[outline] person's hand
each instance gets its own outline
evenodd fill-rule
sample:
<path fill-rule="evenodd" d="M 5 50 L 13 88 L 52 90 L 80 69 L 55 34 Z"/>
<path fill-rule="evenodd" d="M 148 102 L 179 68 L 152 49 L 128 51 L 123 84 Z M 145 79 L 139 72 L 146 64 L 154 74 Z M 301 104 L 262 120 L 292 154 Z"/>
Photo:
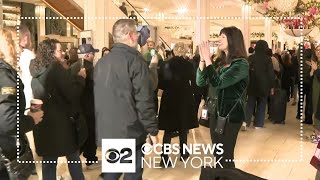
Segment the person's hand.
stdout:
<path fill-rule="evenodd" d="M 270 95 L 274 95 L 274 88 L 271 88 Z"/>
<path fill-rule="evenodd" d="M 312 62 L 311 64 L 311 61 L 305 61 L 306 64 L 310 66 L 311 66 Z"/>
<path fill-rule="evenodd" d="M 205 61 L 207 67 L 208 66 L 212 64 L 210 57 L 210 50 L 209 43 L 207 40 L 206 42 L 202 42 L 199 46 L 199 50 L 201 58 L 202 59 Z"/>
<path fill-rule="evenodd" d="M 30 111 L 29 110 L 28 115 L 32 117 L 34 121 L 35 126 L 36 125 L 41 122 L 44 114 L 45 113 L 41 110 L 42 111 L 32 112 Z"/>
<path fill-rule="evenodd" d="M 153 145 L 158 143 L 159 141 L 158 136 L 154 136 L 148 135 L 146 140 L 147 141 L 145 142 Z"/>
<path fill-rule="evenodd" d="M 86 78 L 87 74 L 86 73 L 86 69 L 85 68 L 81 68 L 79 72 L 78 71 L 78 75 L 84 78 Z"/>
<path fill-rule="evenodd" d="M 159 60 L 158 61 L 158 56 L 156 54 L 152 56 L 151 63 L 154 64 L 158 64 Z"/>
<path fill-rule="evenodd" d="M 311 61 L 311 68 L 312 70 L 316 70 L 318 67 L 317 62 Z"/>

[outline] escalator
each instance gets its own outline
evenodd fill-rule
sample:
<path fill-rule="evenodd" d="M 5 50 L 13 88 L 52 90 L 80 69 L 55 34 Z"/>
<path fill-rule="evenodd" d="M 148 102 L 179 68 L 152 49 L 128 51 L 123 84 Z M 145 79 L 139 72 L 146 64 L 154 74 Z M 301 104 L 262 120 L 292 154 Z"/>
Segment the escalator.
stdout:
<path fill-rule="evenodd" d="M 84 19 L 80 17 L 84 17 L 84 10 L 73 0 L 43 0 L 44 3 L 53 10 L 63 17 L 72 17 L 68 19 L 65 19 L 77 29 L 80 31 L 84 31 Z M 141 25 L 145 25 L 150 26 L 150 24 L 138 11 L 129 1 L 129 0 L 124 1 L 128 4 L 127 9 L 128 12 L 133 11 L 137 14 L 139 20 Z M 170 49 L 170 47 L 166 42 L 161 36 L 158 36 L 159 40 L 168 48 L 166 49 Z M 116 4 L 116 1 L 112 1 L 115 5 L 119 6 L 119 4 Z M 78 17 L 76 18 L 71 18 L 73 17 Z M 123 14 L 126 16 L 124 12 Z"/>
<path fill-rule="evenodd" d="M 68 19 L 65 19 L 77 29 L 80 31 L 83 31 L 84 29 L 84 19 L 79 18 L 71 18 L 74 17 L 84 17 L 84 11 L 75 1 L 71 0 L 43 0 L 44 3 L 53 10 L 63 17 L 72 17 Z"/>
<path fill-rule="evenodd" d="M 134 11 L 138 17 L 139 23 L 139 25 L 144 25 L 151 26 L 150 24 L 139 12 L 129 1 L 130 0 L 125 0 L 125 2 L 130 6 L 127 8 L 127 12 Z M 158 36 L 159 40 L 166 46 L 166 49 L 171 49 L 170 47 L 164 39 L 160 36 Z M 125 13 L 122 14 L 126 15 Z"/>

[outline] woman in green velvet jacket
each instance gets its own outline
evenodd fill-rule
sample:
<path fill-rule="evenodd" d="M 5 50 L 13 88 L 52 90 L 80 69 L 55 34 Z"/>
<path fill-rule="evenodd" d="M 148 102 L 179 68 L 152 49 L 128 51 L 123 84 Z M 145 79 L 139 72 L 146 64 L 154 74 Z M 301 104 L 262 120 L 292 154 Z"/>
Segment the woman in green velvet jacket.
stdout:
<path fill-rule="evenodd" d="M 245 106 L 246 88 L 248 84 L 249 65 L 246 59 L 247 55 L 244 43 L 242 32 L 237 28 L 232 26 L 224 28 L 220 31 L 219 49 L 226 53 L 226 65 L 217 72 L 215 65 L 213 65 L 210 59 L 210 52 L 208 42 L 203 42 L 200 46 L 200 51 L 201 59 L 197 73 L 197 83 L 201 79 L 206 78 L 213 87 L 214 85 L 218 97 L 217 110 L 220 116 L 225 117 L 229 114 L 229 117 L 225 126 L 223 134 L 220 134 L 214 131 L 216 127 L 217 121 L 212 122 L 211 128 L 213 132 L 212 142 L 217 143 L 222 143 L 224 151 L 223 155 L 214 154 L 218 161 L 220 160 L 221 165 L 225 168 L 230 168 L 235 167 L 234 162 L 226 162 L 226 159 L 234 160 L 234 150 L 237 138 L 243 119 L 245 119 Z M 231 109 L 235 106 L 233 110 Z"/>

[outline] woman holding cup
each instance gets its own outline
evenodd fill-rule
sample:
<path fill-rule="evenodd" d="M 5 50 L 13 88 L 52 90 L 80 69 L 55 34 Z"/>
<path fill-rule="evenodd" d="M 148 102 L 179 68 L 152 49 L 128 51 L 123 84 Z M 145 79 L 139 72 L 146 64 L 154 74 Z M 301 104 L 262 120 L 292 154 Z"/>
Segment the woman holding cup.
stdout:
<path fill-rule="evenodd" d="M 1 87 L 0 99 L 0 147 L 2 151 L 1 155 L 3 155 L 11 161 L 17 159 L 17 151 L 16 147 L 17 142 L 17 138 L 19 138 L 19 149 L 26 150 L 28 145 L 24 137 L 26 132 L 31 131 L 35 125 L 42 121 L 43 111 L 41 110 L 34 112 L 29 111 L 27 115 L 24 115 L 25 108 L 26 104 L 23 90 L 24 86 L 19 78 L 17 78 L 17 71 L 19 70 L 17 66 L 17 58 L 16 45 L 15 41 L 16 37 L 15 31 L 13 31 L 6 29 L 0 29 L 0 40 L 1 44 L 0 49 L 0 89 Z M 0 162 L 0 179 L 10 179 L 7 171 Z M 19 132 L 17 137 L 17 131 L 19 128 Z M 20 152 L 20 157 L 23 153 L 25 152 Z M 19 121 L 19 126 L 16 125 Z"/>
<path fill-rule="evenodd" d="M 33 97 L 41 99 L 44 102 L 42 108 L 45 113 L 42 123 L 35 127 L 34 132 L 35 145 L 37 154 L 43 157 L 42 170 L 43 180 L 52 179 L 56 179 L 56 169 L 58 157 L 67 156 L 69 171 L 72 179 L 83 180 L 84 178 L 80 161 L 79 152 L 80 147 L 77 143 L 77 132 L 73 120 L 79 120 L 79 111 L 77 103 L 84 88 L 86 75 L 85 69 L 83 68 L 79 71 L 77 76 L 72 76 L 70 72 L 64 66 L 64 58 L 62 48 L 60 42 L 54 39 L 46 39 L 39 44 L 36 59 L 32 60 L 30 64 L 30 71 L 32 76 L 40 81 L 45 91 L 45 95 L 38 98 L 35 92 Z M 32 86 L 33 91 L 36 91 L 36 86 Z M 75 161 L 77 163 L 71 163 Z"/>

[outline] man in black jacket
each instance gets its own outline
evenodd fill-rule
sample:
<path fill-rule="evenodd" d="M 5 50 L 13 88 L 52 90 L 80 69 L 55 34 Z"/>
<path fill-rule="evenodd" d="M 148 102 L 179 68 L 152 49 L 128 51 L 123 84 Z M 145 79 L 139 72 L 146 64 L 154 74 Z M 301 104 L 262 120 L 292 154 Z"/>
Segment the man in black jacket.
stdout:
<path fill-rule="evenodd" d="M 269 49 L 267 42 L 263 40 L 259 40 L 256 45 L 255 49 L 255 53 L 249 57 L 249 61 L 250 67 L 249 71 L 250 79 L 247 92 L 248 96 L 247 108 L 246 113 L 246 127 L 249 127 L 251 122 L 251 118 L 256 105 L 257 104 L 255 115 L 254 125 L 256 129 L 262 128 L 264 125 L 265 114 L 265 110 L 267 102 L 267 98 L 269 94 L 275 78 L 271 57 L 267 53 Z"/>
<path fill-rule="evenodd" d="M 98 159 L 96 155 L 97 146 L 95 140 L 96 136 L 95 135 L 95 123 L 94 106 L 93 83 L 93 73 L 94 69 L 93 62 L 95 55 L 95 53 L 100 51 L 98 49 L 94 49 L 91 44 L 82 44 L 79 48 L 79 54 L 82 58 L 71 66 L 71 70 L 72 74 L 77 75 L 81 68 L 85 68 L 87 76 L 85 80 L 86 84 L 83 92 L 80 101 L 82 112 L 85 117 L 88 130 L 88 134 L 87 141 L 81 149 L 83 150 L 83 156 L 87 159 L 86 164 L 89 170 L 102 167 L 100 162 L 97 163 Z"/>
<path fill-rule="evenodd" d="M 136 49 L 138 42 L 138 33 L 137 33 L 134 20 L 126 19 L 120 19 L 113 25 L 113 39 L 115 43 L 109 53 L 98 61 L 94 70 L 94 91 L 95 111 L 97 127 L 97 143 L 100 147 L 103 139 L 135 139 L 136 143 L 136 172 L 123 175 L 125 179 L 142 179 L 141 157 L 143 156 L 141 149 L 146 140 L 148 132 L 153 144 L 158 142 L 157 133 L 158 135 L 158 123 L 156 119 L 156 114 L 153 99 L 153 89 L 148 66 L 141 55 Z M 122 173 L 105 173 L 103 179 L 118 179 Z"/>

